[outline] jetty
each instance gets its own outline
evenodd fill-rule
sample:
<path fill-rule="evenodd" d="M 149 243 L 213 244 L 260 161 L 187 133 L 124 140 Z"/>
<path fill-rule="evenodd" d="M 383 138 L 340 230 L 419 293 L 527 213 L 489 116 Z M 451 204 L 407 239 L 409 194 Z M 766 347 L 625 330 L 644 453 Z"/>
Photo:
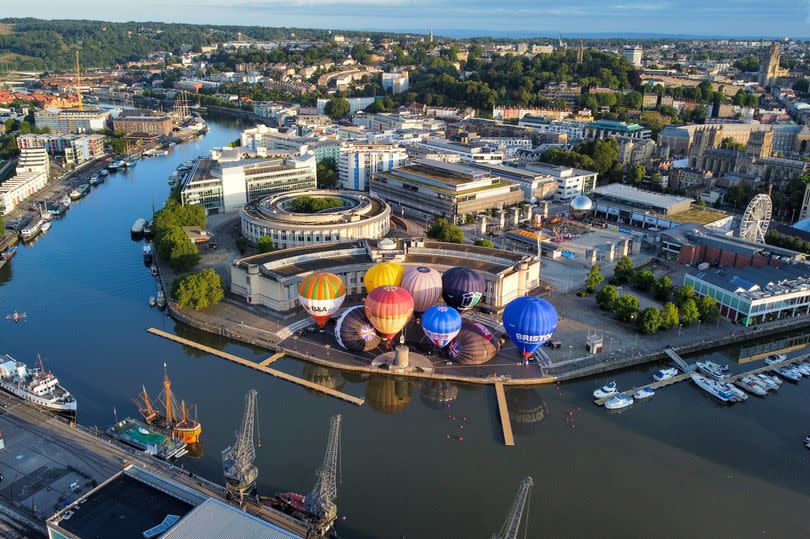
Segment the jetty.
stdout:
<path fill-rule="evenodd" d="M 245 366 L 298 385 L 345 401 L 359 406 L 364 403 L 364 399 L 353 396 L 303 379 L 263 365 L 268 360 L 258 363 L 201 344 L 155 328 L 149 328 L 147 331 L 152 334 L 208 353 L 226 360 Z"/>
<path fill-rule="evenodd" d="M 494 383 L 496 394 L 501 424 L 503 432 L 504 442 L 506 446 L 515 446 L 511 425 L 507 404 L 505 396 L 504 385 L 500 380 Z"/>

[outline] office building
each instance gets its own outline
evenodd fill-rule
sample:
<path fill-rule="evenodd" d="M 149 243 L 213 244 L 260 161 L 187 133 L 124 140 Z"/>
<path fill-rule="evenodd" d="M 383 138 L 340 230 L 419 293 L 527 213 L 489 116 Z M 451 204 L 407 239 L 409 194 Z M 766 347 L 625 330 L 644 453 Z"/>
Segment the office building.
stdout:
<path fill-rule="evenodd" d="M 633 123 L 629 124 L 625 122 L 610 120 L 598 120 L 598 121 L 586 123 L 584 127 L 584 138 L 597 140 L 609 138 L 615 138 L 618 140 L 642 140 L 651 138 L 651 131 L 638 124 Z"/>
<path fill-rule="evenodd" d="M 377 172 L 390 170 L 407 162 L 408 156 L 405 149 L 397 145 L 391 144 L 370 144 L 355 142 L 349 142 L 340 151 L 338 162 L 339 182 L 340 188 L 362 191 L 368 190 L 368 184 L 372 175 Z"/>
<path fill-rule="evenodd" d="M 142 136 L 148 137 L 169 135 L 172 131 L 174 125 L 172 119 L 166 113 L 144 109 L 129 109 L 121 112 L 117 117 L 113 118 L 113 129 L 117 131 L 122 131 L 129 135 L 137 137 Z"/>
<path fill-rule="evenodd" d="M 76 109 L 47 108 L 34 112 L 35 123 L 38 128 L 48 128 L 51 133 L 89 133 L 104 130 L 112 111 L 92 108 Z"/>
<path fill-rule="evenodd" d="M 23 148 L 20 153 L 14 176 L 0 184 L 0 215 L 5 215 L 13 210 L 26 199 L 46 186 L 49 176 L 49 159 L 45 148 Z"/>
<path fill-rule="evenodd" d="M 359 111 L 363 110 L 374 102 L 378 98 L 374 97 L 349 97 L 345 99 L 349 102 L 349 114 L 352 115 Z M 325 108 L 330 99 L 322 98 L 318 98 L 316 102 L 318 114 L 325 115 Z"/>
<path fill-rule="evenodd" d="M 567 202 L 580 195 L 589 193 L 596 186 L 597 172 L 540 162 L 532 162 L 525 165 L 527 170 L 550 177 L 556 182 L 556 188 L 553 196 L 555 201 Z"/>
<path fill-rule="evenodd" d="M 506 180 L 513 182 L 522 188 L 524 195 L 524 202 L 533 203 L 548 198 L 553 197 L 558 185 L 557 180 L 552 176 L 548 174 L 528 169 L 511 166 L 482 163 L 471 165 L 489 172 Z"/>
<path fill-rule="evenodd" d="M 80 135 L 76 134 L 27 134 L 17 136 L 17 147 L 21 149 L 28 148 L 44 148 L 49 155 L 54 158 L 59 157 L 63 159 L 66 167 L 74 167 L 91 160 L 104 157 L 104 136 L 99 134 Z"/>
<path fill-rule="evenodd" d="M 499 164 L 503 161 L 504 155 L 503 151 L 494 149 L 484 144 L 466 143 L 450 141 L 446 139 L 431 139 L 417 143 L 416 146 L 439 153 L 446 153 L 458 155 L 462 163 L 480 163 Z"/>
<path fill-rule="evenodd" d="M 409 76 L 407 72 L 396 72 L 394 73 L 382 73 L 381 77 L 383 90 L 395 94 L 406 92 L 409 88 Z"/>
<path fill-rule="evenodd" d="M 489 172 L 474 167 L 428 160 L 418 160 L 413 164 L 374 174 L 370 184 L 370 193 L 388 202 L 396 213 L 426 220 L 443 217 L 454 223 L 462 221 L 467 216 L 502 208 L 522 202 L 524 198 L 523 190 L 516 184 L 505 180 Z"/>
<path fill-rule="evenodd" d="M 310 155 L 295 158 L 273 159 L 240 159 L 238 155 L 234 156 L 232 152 L 212 152 L 212 158 L 203 158 L 197 160 L 181 190 L 181 203 L 186 204 L 200 204 L 207 208 L 208 213 L 226 213 L 239 210 L 249 202 L 269 195 L 281 193 L 314 190 L 317 186 L 315 157 Z"/>

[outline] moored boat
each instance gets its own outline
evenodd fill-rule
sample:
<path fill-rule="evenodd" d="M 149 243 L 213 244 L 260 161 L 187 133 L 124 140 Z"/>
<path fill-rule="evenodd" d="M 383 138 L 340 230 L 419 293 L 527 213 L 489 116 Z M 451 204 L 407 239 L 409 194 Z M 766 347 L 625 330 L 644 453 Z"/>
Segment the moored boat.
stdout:
<path fill-rule="evenodd" d="M 615 381 L 612 381 L 607 384 L 602 387 L 603 388 L 596 389 L 593 393 L 594 398 L 601 399 L 611 397 L 618 393 L 617 387 Z"/>
<path fill-rule="evenodd" d="M 605 403 L 605 408 L 612 410 L 616 410 L 628 407 L 634 403 L 633 397 L 627 396 L 622 394 L 618 394 L 612 398 Z"/>
<path fill-rule="evenodd" d="M 801 379 L 802 375 L 797 371 L 788 367 L 780 367 L 771 371 L 776 373 L 783 378 L 788 380 L 792 382 L 797 382 Z"/>
<path fill-rule="evenodd" d="M 635 400 L 640 400 L 648 398 L 654 396 L 655 392 L 652 388 L 648 387 L 644 387 L 636 391 L 633 396 Z"/>
<path fill-rule="evenodd" d="M 76 399 L 65 389 L 60 385 L 58 380 L 51 371 L 46 371 L 40 357 L 39 359 L 39 368 L 31 368 L 24 363 L 16 360 L 8 354 L 0 356 L 0 388 L 33 405 L 53 412 L 71 414 L 76 412 L 77 406 Z"/>
<path fill-rule="evenodd" d="M 705 374 L 714 378 L 720 380 L 728 376 L 728 366 L 718 364 L 714 362 L 708 360 L 704 362 L 697 362 L 696 365 L 699 370 Z"/>
<path fill-rule="evenodd" d="M 151 264 L 153 260 L 153 249 L 151 243 L 146 243 L 143 247 L 143 256 L 145 264 Z"/>
<path fill-rule="evenodd" d="M 44 233 L 50 230 L 52 223 L 47 221 L 42 224 L 41 231 Z"/>
<path fill-rule="evenodd" d="M 191 418 L 185 401 L 177 399 L 171 388 L 171 382 L 168 378 L 166 364 L 164 364 L 164 371 L 163 390 L 158 396 L 156 401 L 164 405 L 162 409 L 155 408 L 144 386 L 135 402 L 146 422 L 151 426 L 175 439 L 180 440 L 189 445 L 196 444 L 199 440 L 202 430 L 201 424 L 196 418 Z"/>
<path fill-rule="evenodd" d="M 764 388 L 754 376 L 749 375 L 735 381 L 736 385 L 754 395 L 763 397 L 767 395 L 767 389 Z"/>
<path fill-rule="evenodd" d="M 40 218 L 36 218 L 27 225 L 20 231 L 20 235 L 23 241 L 29 241 L 36 237 L 41 231 L 45 221 Z"/>
<path fill-rule="evenodd" d="M 131 228 L 131 234 L 135 236 L 143 234 L 143 230 L 147 222 L 144 218 L 138 218 L 133 224 Z"/>
<path fill-rule="evenodd" d="M 150 427 L 132 418 L 125 418 L 106 430 L 108 435 L 149 455 L 166 460 L 179 458 L 187 453 L 186 443 L 181 440 L 177 440 Z"/>
<path fill-rule="evenodd" d="M 735 400 L 735 393 L 731 391 L 727 385 L 714 380 L 700 374 L 693 373 L 691 376 L 692 380 L 702 389 L 723 402 L 731 402 Z"/>
<path fill-rule="evenodd" d="M 653 380 L 657 382 L 663 381 L 672 378 L 678 374 L 678 369 L 674 368 L 666 368 L 655 371 L 653 375 Z"/>
<path fill-rule="evenodd" d="M 157 307 L 162 308 L 166 306 L 166 300 L 164 292 L 161 290 L 157 291 L 156 302 Z"/>

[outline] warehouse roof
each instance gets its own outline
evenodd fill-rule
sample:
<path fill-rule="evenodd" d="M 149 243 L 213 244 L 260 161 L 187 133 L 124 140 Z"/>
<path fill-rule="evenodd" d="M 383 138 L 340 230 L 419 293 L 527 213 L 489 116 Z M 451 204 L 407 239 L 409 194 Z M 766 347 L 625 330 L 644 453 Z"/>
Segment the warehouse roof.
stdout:
<path fill-rule="evenodd" d="M 215 499 L 208 499 L 192 511 L 164 535 L 161 539 L 196 539 L 202 537 L 214 537 L 222 539 L 280 539 L 299 538 L 300 536 L 246 513 Z"/>
<path fill-rule="evenodd" d="M 615 183 L 594 188 L 593 194 L 626 201 L 632 204 L 637 203 L 650 206 L 666 208 L 687 202 L 691 203 L 693 199 L 685 197 L 663 194 L 636 188 L 629 185 Z"/>

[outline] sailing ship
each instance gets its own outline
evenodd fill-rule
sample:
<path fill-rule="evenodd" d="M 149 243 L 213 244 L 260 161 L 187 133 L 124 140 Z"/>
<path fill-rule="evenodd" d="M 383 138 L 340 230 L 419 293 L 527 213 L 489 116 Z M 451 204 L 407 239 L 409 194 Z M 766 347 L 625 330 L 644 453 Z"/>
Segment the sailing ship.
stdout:
<path fill-rule="evenodd" d="M 134 401 L 146 423 L 153 428 L 189 445 L 198 443 L 202 430 L 201 425 L 196 417 L 196 406 L 194 416 L 190 417 L 189 408 L 183 400 L 177 399 L 171 388 L 171 382 L 168 376 L 166 364 L 164 362 L 164 372 L 163 389 L 155 401 L 159 406 L 154 405 L 144 385 L 142 391 Z"/>

